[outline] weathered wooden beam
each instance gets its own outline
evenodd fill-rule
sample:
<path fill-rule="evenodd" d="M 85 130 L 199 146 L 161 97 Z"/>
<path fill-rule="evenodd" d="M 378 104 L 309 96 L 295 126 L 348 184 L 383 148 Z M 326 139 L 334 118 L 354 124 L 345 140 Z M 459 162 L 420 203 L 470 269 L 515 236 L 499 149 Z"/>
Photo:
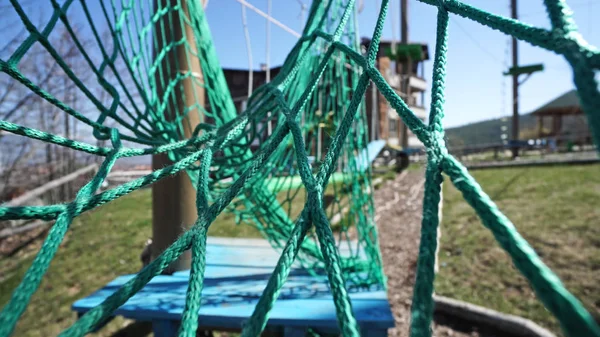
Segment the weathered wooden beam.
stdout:
<path fill-rule="evenodd" d="M 51 222 L 38 220 L 22 226 L 16 227 L 6 228 L 0 231 L 0 239 L 2 239 L 13 236 L 14 235 L 25 232 L 44 226 L 51 224 Z"/>
<path fill-rule="evenodd" d="M 184 114 L 187 109 L 196 106 L 203 108 L 205 103 L 203 86 L 199 84 L 204 82 L 199 58 L 191 54 L 188 50 L 196 52 L 197 48 L 193 27 L 188 24 L 180 24 L 181 21 L 187 21 L 189 17 L 188 3 L 175 0 L 154 0 L 154 8 L 171 8 L 182 7 L 176 11 L 172 10 L 158 20 L 155 25 L 158 35 L 157 44 L 154 48 L 155 55 L 173 42 L 185 39 L 187 44 L 179 44 L 171 49 L 161 62 L 162 72 L 156 72 L 157 83 L 171 83 L 178 74 L 191 72 L 195 78 L 188 77 L 180 80 L 175 87 L 174 94 L 175 100 L 168 99 L 167 109 L 162 112 L 166 120 L 175 122 L 182 116 L 180 138 L 187 139 L 191 137 L 195 128 L 201 121 L 201 112 L 192 110 Z M 196 192 L 188 173 L 184 170 L 174 175 L 160 180 L 152 185 L 152 242 L 150 248 L 152 259 L 157 257 L 188 229 L 192 226 L 198 216 L 196 206 Z M 190 268 L 191 262 L 191 252 L 188 250 L 170 264 L 164 273 L 169 273 Z M 152 156 L 152 169 L 157 170 L 173 164 L 166 153 Z M 159 85 L 158 90 L 160 98 L 167 88 Z"/>
<path fill-rule="evenodd" d="M 67 175 L 49 182 L 22 195 L 6 203 L 5 206 L 19 206 L 24 204 L 31 199 L 39 196 L 46 192 L 58 187 L 75 179 L 84 174 L 98 169 L 97 164 L 92 164 Z"/>

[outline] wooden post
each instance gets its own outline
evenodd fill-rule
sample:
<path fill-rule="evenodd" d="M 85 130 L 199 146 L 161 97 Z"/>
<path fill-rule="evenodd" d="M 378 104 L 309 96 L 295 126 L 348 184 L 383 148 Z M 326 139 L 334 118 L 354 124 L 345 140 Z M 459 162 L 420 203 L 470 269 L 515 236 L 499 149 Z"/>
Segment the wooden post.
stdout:
<path fill-rule="evenodd" d="M 412 63 L 409 56 L 407 61 L 402 62 L 401 90 L 404 95 L 405 104 L 410 105 L 410 90 L 409 79 L 412 74 Z M 409 15 L 408 8 L 408 0 L 401 0 L 401 9 L 400 13 L 401 17 L 401 44 L 406 45 L 408 44 L 408 19 Z M 408 148 L 408 134 L 409 130 L 406 124 L 401 120 L 401 136 L 400 143 L 404 151 Z"/>
<path fill-rule="evenodd" d="M 185 1 L 180 1 L 181 9 L 177 11 L 171 10 L 157 21 L 155 25 L 157 36 L 157 45 L 155 49 L 155 54 L 170 43 L 186 38 L 189 48 L 182 44 L 169 51 L 161 64 L 162 71 L 157 71 L 157 91 L 161 96 L 167 88 L 161 87 L 161 78 L 166 86 L 178 73 L 183 74 L 191 71 L 195 80 L 191 77 L 182 79 L 170 95 L 161 99 L 169 102 L 167 109 L 164 113 L 165 119 L 172 121 L 188 107 L 192 107 L 195 103 L 204 108 L 204 90 L 197 82 L 203 82 L 202 73 L 199 59 L 191 54 L 187 49 L 197 51 L 196 44 L 192 27 L 182 21 L 181 14 L 189 17 L 188 6 Z M 196 199 L 196 191 L 185 171 L 180 171 L 178 174 L 158 181 L 152 186 L 153 228 L 151 254 L 153 260 L 168 247 L 197 220 Z M 195 109 L 190 110 L 182 123 L 181 138 L 190 138 L 195 127 L 201 122 L 200 112 Z M 191 262 L 191 253 L 187 251 L 166 269 L 164 273 L 171 273 L 175 271 L 189 269 Z M 152 169 L 156 170 L 172 164 L 166 154 L 153 155 L 152 162 Z M 172 8 L 179 2 L 176 0 L 155 0 L 155 8 Z"/>
<path fill-rule="evenodd" d="M 519 156 L 519 148 L 517 142 L 519 139 L 519 104 L 518 92 L 519 82 L 518 80 L 519 76 L 518 72 L 514 71 L 512 78 L 513 100 L 512 136 L 513 143 L 512 150 L 512 155 L 513 159 Z M 518 40 L 513 37 L 512 40 L 512 57 L 513 69 L 516 69 L 518 66 Z M 517 0 L 511 0 L 511 16 L 514 20 L 518 18 L 517 9 Z"/>
<path fill-rule="evenodd" d="M 377 101 L 377 110 L 379 114 L 378 123 L 379 132 L 378 134 L 381 139 L 385 139 L 386 141 L 390 138 L 389 127 L 390 118 L 389 117 L 388 111 L 390 108 L 389 104 L 387 101 L 379 91 L 377 91 L 377 95 L 379 95 Z M 385 56 L 378 57 L 377 64 L 378 70 L 384 75 L 390 67 L 391 63 L 389 57 Z"/>
<path fill-rule="evenodd" d="M 400 11 L 401 19 L 401 43 L 404 44 L 408 43 L 408 15 L 409 17 L 408 8 L 408 0 L 401 0 L 401 13 Z"/>

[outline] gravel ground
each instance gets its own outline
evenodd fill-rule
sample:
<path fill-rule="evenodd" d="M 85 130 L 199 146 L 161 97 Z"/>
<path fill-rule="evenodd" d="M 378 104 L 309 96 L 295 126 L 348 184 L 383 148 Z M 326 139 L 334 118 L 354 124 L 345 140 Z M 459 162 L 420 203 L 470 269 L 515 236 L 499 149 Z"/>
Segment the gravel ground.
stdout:
<path fill-rule="evenodd" d="M 384 182 L 374 195 L 376 210 L 376 221 L 378 226 L 380 245 L 383 258 L 385 274 L 388 278 L 388 297 L 395 320 L 396 328 L 389 330 L 389 336 L 401 337 L 408 336 L 410 320 L 410 310 L 419 243 L 424 179 L 424 171 L 405 171 L 394 179 Z M 434 336 L 479 336 L 476 333 L 467 334 L 453 330 L 446 326 L 434 324 Z"/>

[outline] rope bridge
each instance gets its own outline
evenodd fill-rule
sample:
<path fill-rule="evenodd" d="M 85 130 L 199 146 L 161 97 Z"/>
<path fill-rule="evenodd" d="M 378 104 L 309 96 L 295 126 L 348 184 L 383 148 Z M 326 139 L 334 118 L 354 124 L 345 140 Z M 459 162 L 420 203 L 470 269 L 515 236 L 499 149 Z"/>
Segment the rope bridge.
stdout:
<path fill-rule="evenodd" d="M 53 14 L 43 28 L 39 30 L 16 0 L 10 2 L 29 34 L 0 64 L 0 69 L 43 100 L 88 126 L 95 138 L 111 146 L 92 145 L 5 120 L 0 121 L 1 130 L 105 158 L 97 173 L 71 203 L 42 206 L 0 207 L 0 220 L 23 219 L 56 220 L 38 254 L 0 315 L 0 336 L 10 336 L 50 264 L 74 217 L 171 175 L 185 171 L 196 188 L 197 221 L 165 251 L 96 308 L 82 316 L 59 336 L 82 336 L 107 319 L 118 308 L 185 251 L 191 249 L 193 261 L 179 336 L 194 336 L 203 284 L 207 230 L 221 212 L 234 212 L 239 220 L 257 227 L 282 253 L 254 312 L 243 329 L 242 336 L 257 336 L 264 329 L 271 310 L 296 258 L 311 271 L 326 270 L 335 303 L 339 325 L 344 336 L 360 335 L 348 295 L 348 287 L 385 283 L 374 223 L 369 169 L 361 166 L 360 150 L 366 146 L 365 108 L 361 101 L 370 82 L 374 84 L 416 136 L 426 145 L 428 154 L 421 238 L 412 309 L 411 336 L 431 336 L 433 284 L 440 191 L 444 173 L 462 194 L 532 286 L 542 303 L 557 317 L 567 336 L 600 336 L 600 328 L 578 300 L 562 284 L 463 167 L 445 148 L 442 124 L 449 13 L 456 14 L 564 56 L 573 68 L 573 77 L 596 144 L 600 144 L 600 93 L 595 75 L 600 69 L 600 52 L 582 40 L 565 1 L 544 0 L 553 29 L 546 30 L 486 12 L 455 0 L 420 0 L 438 8 L 431 111 L 428 124 L 416 118 L 375 67 L 377 51 L 389 2 L 383 0 L 372 40 L 365 56 L 358 51 L 354 0 L 313 0 L 304 31 L 285 61 L 279 74 L 269 83 L 257 89 L 250 98 L 245 112 L 237 113 L 217 59 L 204 13 L 197 1 L 153 6 L 153 1 L 101 2 L 102 13 L 110 31 L 108 42 L 102 37 L 85 0 L 77 8 L 87 21 L 97 48 L 96 56 L 83 44 L 68 12 L 75 1 L 52 2 Z M 20 69 L 20 62 L 34 46 L 41 46 L 96 110 L 92 118 L 62 101 Z M 101 193 L 96 193 L 118 158 L 166 153 L 173 164 L 143 177 Z M 92 72 L 76 74 L 51 43 L 51 34 L 60 22 Z M 329 129 L 325 153 L 312 168 L 307 157 L 315 152 L 314 133 L 323 124 Z M 352 227 L 365 255 L 340 256 L 337 246 L 349 240 Z M 174 40 L 165 35 L 165 23 L 193 35 L 197 48 L 192 48 L 188 39 Z M 336 240 L 329 219 L 344 208 L 348 209 Z M 193 96 L 195 103 L 178 112 L 178 100 L 202 92 L 205 98 Z M 91 77 L 110 98 L 95 93 L 86 83 Z M 200 90 L 183 91 L 185 81 L 190 82 Z M 323 198 L 333 192 L 333 205 L 324 205 Z M 293 200 L 301 200 L 301 210 L 291 210 Z M 194 70 L 192 60 L 200 60 L 201 74 Z M 201 120 L 197 127 L 191 127 L 194 118 Z M 271 123 L 271 134 L 264 130 Z M 171 69 L 186 69 L 172 74 Z"/>

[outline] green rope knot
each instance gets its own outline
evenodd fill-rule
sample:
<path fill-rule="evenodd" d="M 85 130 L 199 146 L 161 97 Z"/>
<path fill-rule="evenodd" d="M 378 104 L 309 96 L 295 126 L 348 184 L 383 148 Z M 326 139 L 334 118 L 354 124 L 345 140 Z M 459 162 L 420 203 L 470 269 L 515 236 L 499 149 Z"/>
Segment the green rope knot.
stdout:
<path fill-rule="evenodd" d="M 288 109 L 283 109 L 282 113 L 284 114 L 286 121 L 287 125 L 291 128 L 289 129 L 293 129 L 296 124 L 297 126 L 296 116 Z"/>
<path fill-rule="evenodd" d="M 436 6 L 440 9 L 438 10 L 442 10 L 446 12 L 447 12 L 446 4 L 446 0 L 436 0 L 438 1 L 438 5 Z"/>
<path fill-rule="evenodd" d="M 93 132 L 92 133 L 95 138 L 99 140 L 106 140 L 110 139 L 110 129 L 106 129 L 94 128 Z"/>
<path fill-rule="evenodd" d="M 559 35 L 560 42 L 558 45 L 557 51 L 561 54 L 566 57 L 569 63 L 573 63 L 568 58 L 573 57 L 579 61 L 586 63 L 586 70 L 592 67 L 588 65 L 591 56 L 589 48 L 582 44 L 583 39 L 579 32 L 565 32 L 558 28 L 552 33 Z"/>
<path fill-rule="evenodd" d="M 199 123 L 195 128 L 192 134 L 192 138 L 195 138 L 199 136 L 200 131 L 204 130 L 202 131 L 212 132 L 217 130 L 217 127 L 213 124 L 203 123 Z"/>
<path fill-rule="evenodd" d="M 121 148 L 121 139 L 119 131 L 115 128 L 111 128 L 110 131 L 110 137 L 112 144 L 114 148 L 114 153 L 117 154 L 119 149 Z"/>
<path fill-rule="evenodd" d="M 314 197 L 318 199 L 322 198 L 323 194 L 323 188 L 321 184 L 317 184 L 312 178 L 311 181 L 306 183 L 306 187 L 309 197 Z"/>
<path fill-rule="evenodd" d="M 309 185 L 307 185 L 308 199 L 308 204 L 310 205 L 309 210 L 312 212 L 317 209 L 322 209 L 323 205 L 323 189 L 321 185 L 319 184 L 311 184 L 311 188 L 309 190 Z"/>
<path fill-rule="evenodd" d="M 437 128 L 433 128 L 428 133 L 423 142 L 426 148 L 426 151 L 428 155 L 428 160 L 436 163 L 437 165 L 449 155 L 448 150 L 445 144 L 444 135 L 444 131 L 435 129 Z"/>

